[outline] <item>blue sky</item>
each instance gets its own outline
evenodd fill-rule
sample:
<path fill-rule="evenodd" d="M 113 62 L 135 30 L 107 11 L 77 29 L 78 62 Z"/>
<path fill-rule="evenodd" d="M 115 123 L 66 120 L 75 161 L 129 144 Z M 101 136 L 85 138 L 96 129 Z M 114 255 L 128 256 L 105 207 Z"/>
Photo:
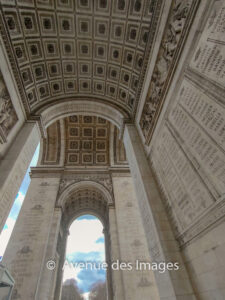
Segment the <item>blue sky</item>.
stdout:
<path fill-rule="evenodd" d="M 82 215 L 72 223 L 69 230 L 70 234 L 68 237 L 66 257 L 68 262 L 83 262 L 87 261 L 98 262 L 105 262 L 105 249 L 103 229 L 102 223 L 94 216 L 90 215 Z M 4 253 L 18 216 L 30 183 L 30 178 L 29 174 L 31 166 L 36 166 L 38 160 L 40 145 L 38 145 L 20 188 L 10 212 L 2 232 L 0 235 L 0 262 Z M 88 299 L 88 294 L 92 285 L 98 281 L 105 281 L 106 275 L 106 271 L 102 269 L 97 270 L 74 268 L 68 266 L 64 268 L 64 275 L 63 282 L 67 279 L 74 278 L 76 279 L 78 286 L 83 293 L 85 299 Z"/>
<path fill-rule="evenodd" d="M 7 219 L 1 234 L 0 235 L 0 261 L 4 253 L 7 245 L 13 229 L 17 218 L 19 214 L 24 198 L 30 183 L 30 178 L 29 174 L 30 170 L 30 167 L 35 166 L 36 166 L 38 160 L 40 145 L 38 145 L 25 176 L 18 193 L 16 197 L 15 201 L 12 207 L 9 215 Z"/>
<path fill-rule="evenodd" d="M 70 233 L 68 237 L 67 246 L 66 257 L 68 264 L 65 264 L 63 281 L 71 278 L 75 278 L 78 286 L 83 293 L 87 300 L 88 298 L 88 294 L 90 290 L 92 285 L 98 281 L 105 281 L 106 276 L 106 272 L 103 268 L 98 268 L 98 264 L 105 261 L 105 249 L 103 229 L 102 223 L 95 217 L 91 215 L 83 215 L 75 220 L 71 225 L 69 231 Z M 92 269 L 91 270 L 91 266 L 82 269 L 77 266 L 72 267 L 70 262 L 74 263 L 91 262 L 96 263 L 96 270 Z"/>

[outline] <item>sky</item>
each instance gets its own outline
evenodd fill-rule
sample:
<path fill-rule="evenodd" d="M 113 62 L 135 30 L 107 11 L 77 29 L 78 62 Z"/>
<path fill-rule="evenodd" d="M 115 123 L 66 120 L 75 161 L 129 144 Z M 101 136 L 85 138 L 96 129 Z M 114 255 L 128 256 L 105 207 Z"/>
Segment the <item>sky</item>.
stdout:
<path fill-rule="evenodd" d="M 71 225 L 69 231 L 70 233 L 68 237 L 66 256 L 67 264 L 65 264 L 63 281 L 73 278 L 77 281 L 77 284 L 85 299 L 88 299 L 88 296 L 91 286 L 98 281 L 105 281 L 106 275 L 106 271 L 102 269 L 96 270 L 91 270 L 91 268 L 83 269 L 76 267 L 71 267 L 71 262 L 73 264 L 87 261 L 99 263 L 105 261 L 105 249 L 103 229 L 102 223 L 95 216 L 89 215 L 83 215 L 76 219 Z M 0 236 L 0 262 L 3 256 L 18 216 L 30 183 L 30 178 L 29 174 L 31 166 L 36 166 L 38 160 L 40 145 L 38 145 L 20 188 Z"/>
<path fill-rule="evenodd" d="M 39 144 L 34 154 L 28 169 L 22 183 L 13 205 L 10 212 L 3 229 L 0 235 L 0 262 L 2 258 L 9 240 L 18 216 L 24 199 L 30 183 L 30 178 L 29 174 L 30 170 L 30 167 L 35 166 L 36 166 L 38 159 L 40 147 L 40 144 Z"/>
<path fill-rule="evenodd" d="M 105 261 L 105 249 L 103 229 L 102 223 L 95 216 L 89 215 L 83 215 L 75 220 L 71 225 L 69 231 L 70 233 L 68 237 L 66 255 L 66 263 L 64 269 L 63 281 L 67 281 L 66 280 L 74 277 L 77 282 L 78 287 L 81 291 L 86 300 L 88 298 L 88 294 L 90 290 L 92 285 L 98 281 L 105 281 L 106 276 L 106 272 L 99 264 Z M 79 263 L 83 262 L 93 263 L 91 265 L 89 264 L 87 268 L 80 268 Z"/>

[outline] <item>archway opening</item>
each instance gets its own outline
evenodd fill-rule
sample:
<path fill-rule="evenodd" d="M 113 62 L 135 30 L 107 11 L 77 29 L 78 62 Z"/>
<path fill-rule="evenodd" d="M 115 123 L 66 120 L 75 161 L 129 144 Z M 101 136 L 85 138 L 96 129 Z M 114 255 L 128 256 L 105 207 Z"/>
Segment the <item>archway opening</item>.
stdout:
<path fill-rule="evenodd" d="M 106 282 L 106 274 L 107 270 L 104 265 L 106 259 L 105 248 L 105 239 L 102 221 L 92 214 L 83 214 L 75 219 L 70 226 L 66 249 L 66 258 L 64 268 L 63 278 L 62 295 L 61 300 L 74 298 L 79 299 L 91 300 L 98 299 L 107 299 Z"/>

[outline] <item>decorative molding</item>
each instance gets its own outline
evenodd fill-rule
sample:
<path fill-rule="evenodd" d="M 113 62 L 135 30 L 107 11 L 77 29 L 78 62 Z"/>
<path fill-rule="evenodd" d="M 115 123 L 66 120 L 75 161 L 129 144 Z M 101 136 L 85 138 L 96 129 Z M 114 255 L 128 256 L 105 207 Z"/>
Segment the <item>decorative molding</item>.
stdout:
<path fill-rule="evenodd" d="M 214 82 L 205 76 L 188 67 L 185 71 L 185 77 L 186 77 L 191 81 L 193 82 L 198 86 L 214 99 L 215 99 L 223 105 L 225 105 L 225 91 L 221 86 L 215 85 L 215 82 Z"/>
<path fill-rule="evenodd" d="M 41 114 L 44 127 L 47 128 L 51 124 L 62 117 L 66 117 L 74 115 L 90 115 L 99 117 L 104 118 L 112 123 L 118 127 L 121 132 L 124 122 L 124 118 L 128 118 L 128 114 L 123 111 L 121 111 L 112 106 L 109 106 L 105 103 L 98 102 L 94 102 L 93 99 L 85 99 L 79 100 L 68 100 L 63 103 L 59 103 L 45 109 L 44 111 L 40 112 Z"/>
<path fill-rule="evenodd" d="M 177 235 L 176 238 L 181 246 L 184 247 L 191 243 L 193 241 L 200 237 L 208 231 L 211 230 L 221 222 L 224 221 L 225 217 L 225 196 L 224 196 L 214 204 L 197 220 L 186 230 L 181 234 Z"/>
<path fill-rule="evenodd" d="M 110 170 L 112 178 L 113 177 L 132 177 L 132 176 L 129 169 L 120 170 L 116 169 L 117 170 Z"/>
<path fill-rule="evenodd" d="M 150 28 L 152 29 L 149 32 L 149 38 L 147 44 L 146 50 L 143 63 L 142 72 L 139 79 L 138 84 L 137 92 L 135 96 L 137 100 L 135 103 L 134 115 L 136 114 L 138 106 L 138 102 L 139 102 L 144 83 L 146 83 L 144 81 L 147 69 L 148 63 L 151 58 L 151 54 L 154 43 L 155 35 L 156 37 L 156 32 L 159 22 L 161 12 L 163 4 L 163 0 L 153 0 L 150 5 L 153 12 Z"/>

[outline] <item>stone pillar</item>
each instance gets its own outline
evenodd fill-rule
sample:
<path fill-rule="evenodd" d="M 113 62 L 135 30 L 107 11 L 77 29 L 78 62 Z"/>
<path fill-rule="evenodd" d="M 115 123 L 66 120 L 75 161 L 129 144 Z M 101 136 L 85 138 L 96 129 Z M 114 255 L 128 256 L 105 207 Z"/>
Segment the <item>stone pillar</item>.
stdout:
<path fill-rule="evenodd" d="M 121 259 L 120 258 L 120 252 L 119 247 L 118 232 L 116 220 L 115 209 L 115 207 L 111 206 L 109 206 L 109 242 L 110 248 L 111 264 L 116 261 Z M 124 296 L 123 283 L 122 274 L 120 270 L 116 271 L 117 270 L 111 270 L 112 284 L 112 289 L 113 299 L 117 299 L 124 300 Z"/>
<path fill-rule="evenodd" d="M 38 178 L 34 177 L 32 179 L 20 213 L 5 253 L 3 260 L 3 264 L 7 266 L 15 280 L 15 285 L 13 293 L 12 300 L 20 299 L 33 300 L 39 299 L 39 287 L 44 268 L 49 237 L 54 216 L 54 210 L 59 184 L 59 178 L 46 178 L 42 177 Z"/>
<path fill-rule="evenodd" d="M 122 272 L 122 277 L 120 283 L 124 289 L 124 299 L 128 300 L 133 299 L 140 299 L 144 300 L 151 299 L 157 300 L 159 298 L 153 272 L 150 270 L 141 270 L 136 267 L 137 261 L 142 262 L 150 263 L 150 257 L 148 252 L 147 243 L 139 211 L 132 180 L 131 174 L 113 174 L 113 184 L 115 203 L 116 222 L 118 227 L 118 234 L 120 258 L 120 263 L 127 263 L 128 268 L 121 265 Z M 118 300 L 122 298 L 114 298 Z M 119 272 L 118 270 L 113 272 Z"/>
<path fill-rule="evenodd" d="M 50 231 L 47 247 L 45 258 L 42 271 L 40 278 L 41 279 L 38 288 L 36 299 L 41 300 L 54 300 L 54 297 L 56 281 L 58 270 L 59 263 L 59 259 L 57 251 L 57 246 L 59 234 L 61 218 L 62 215 L 61 208 L 55 208 Z M 52 270 L 47 267 L 48 266 L 50 261 L 52 261 L 56 264 L 54 269 L 54 264 Z"/>
<path fill-rule="evenodd" d="M 168 218 L 161 200 L 160 194 L 148 161 L 145 154 L 143 146 L 135 126 L 131 124 L 126 124 L 124 135 L 124 142 L 135 189 L 140 212 L 147 240 L 150 255 L 153 262 L 178 262 L 180 268 L 176 271 L 165 271 L 164 273 L 154 272 L 157 285 L 159 291 L 160 299 L 169 299 L 167 300 L 178 299 L 183 300 L 196 299 L 185 267 L 181 255 L 178 245 L 174 237 Z"/>
<path fill-rule="evenodd" d="M 62 289 L 63 281 L 62 283 L 63 277 L 63 270 L 66 258 L 66 248 L 67 240 L 69 233 L 68 229 L 62 228 L 62 234 L 60 237 L 60 244 L 58 266 L 58 271 L 56 280 L 56 284 L 54 296 L 53 300 L 61 300 Z"/>
<path fill-rule="evenodd" d="M 39 135 L 38 124 L 31 122 L 25 123 L 14 141 L 11 146 L 9 150 L 1 160 L 0 163 L 0 200 L 0 233 L 4 225 L 9 213 L 24 177 L 31 161 L 33 155 L 40 139 Z"/>
<path fill-rule="evenodd" d="M 104 227 L 103 231 L 105 242 L 105 260 L 106 262 L 110 267 L 111 263 L 110 250 L 109 246 L 110 240 L 109 233 L 108 229 L 109 230 L 108 226 L 106 227 Z M 112 283 L 112 273 L 110 268 L 107 269 L 106 277 L 107 295 L 107 300 L 113 300 Z"/>

